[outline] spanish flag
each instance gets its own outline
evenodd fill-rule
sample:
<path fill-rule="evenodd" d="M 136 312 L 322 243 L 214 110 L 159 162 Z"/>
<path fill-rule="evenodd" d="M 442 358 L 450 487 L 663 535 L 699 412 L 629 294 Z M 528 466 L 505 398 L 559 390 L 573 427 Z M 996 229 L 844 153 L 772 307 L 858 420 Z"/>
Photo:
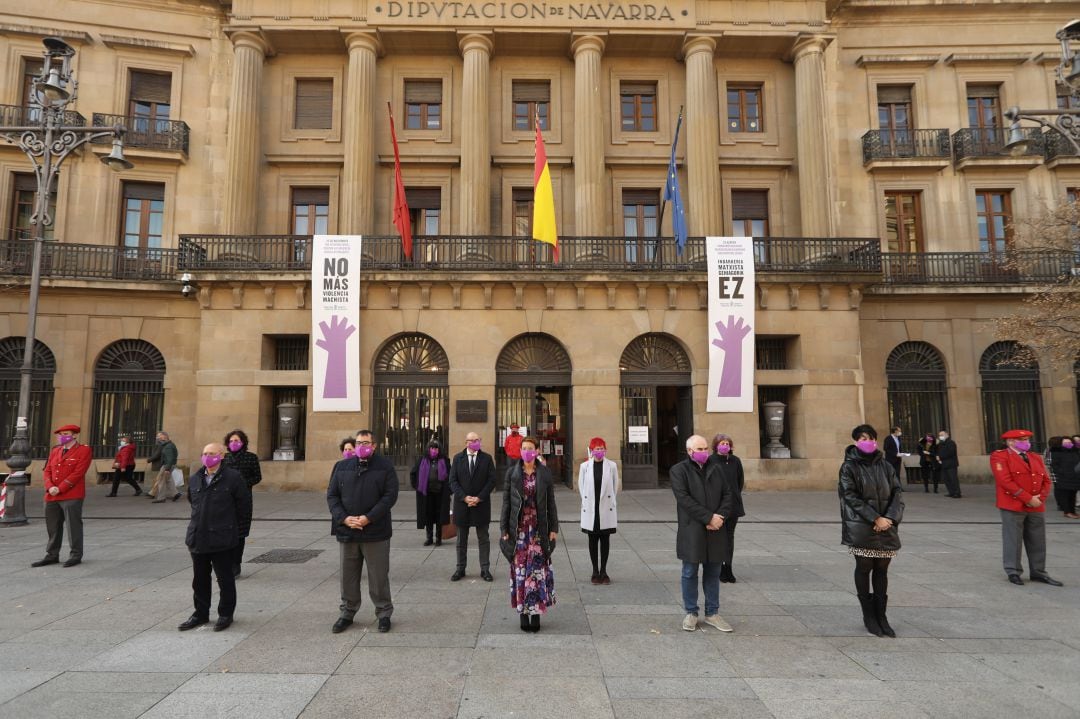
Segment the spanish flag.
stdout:
<path fill-rule="evenodd" d="M 532 233 L 533 239 L 549 244 L 553 246 L 553 258 L 557 263 L 559 256 L 559 252 L 552 184 L 545 148 L 538 121 L 536 121 L 536 131 L 534 177 L 534 199 Z"/>

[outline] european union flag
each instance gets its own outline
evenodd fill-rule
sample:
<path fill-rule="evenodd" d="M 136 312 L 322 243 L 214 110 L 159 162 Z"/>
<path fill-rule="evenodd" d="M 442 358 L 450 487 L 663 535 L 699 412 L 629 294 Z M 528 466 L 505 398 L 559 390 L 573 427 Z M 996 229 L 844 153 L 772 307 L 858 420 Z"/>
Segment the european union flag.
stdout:
<path fill-rule="evenodd" d="M 687 229 L 677 172 L 676 159 L 676 153 L 683 114 L 680 108 L 674 140 L 672 146 L 669 166 L 663 196 L 663 201 L 671 203 L 672 211 L 672 225 L 677 248 L 677 254 L 681 256 L 687 241 Z"/>

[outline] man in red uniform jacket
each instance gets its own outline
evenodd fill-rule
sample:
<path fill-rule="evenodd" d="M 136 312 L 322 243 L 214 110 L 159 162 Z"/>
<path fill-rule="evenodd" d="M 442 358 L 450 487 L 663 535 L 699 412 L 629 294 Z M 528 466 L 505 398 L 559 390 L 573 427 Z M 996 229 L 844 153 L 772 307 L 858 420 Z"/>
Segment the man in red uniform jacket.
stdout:
<path fill-rule="evenodd" d="M 58 563 L 65 522 L 68 526 L 69 556 L 63 567 L 71 567 L 80 563 L 83 555 L 83 540 L 82 507 L 85 496 L 85 475 L 92 461 L 91 448 L 76 441 L 81 429 L 76 425 L 66 425 L 54 430 L 59 444 L 51 450 L 43 472 L 45 495 L 45 514 L 48 542 L 45 557 L 30 566 L 37 567 Z"/>
<path fill-rule="evenodd" d="M 504 451 L 509 460 L 517 461 L 521 459 L 521 446 L 523 438 L 519 431 L 520 427 L 517 423 L 510 424 L 510 431 L 504 443 Z"/>
<path fill-rule="evenodd" d="M 1025 430 L 1010 430 L 1001 435 L 1007 447 L 990 454 L 990 464 L 996 485 L 997 503 L 1002 519 L 1003 551 L 1003 566 L 1010 582 L 1022 586 L 1022 549 L 1026 548 L 1029 563 L 1030 579 L 1054 586 L 1062 586 L 1062 582 L 1052 579 L 1045 571 L 1046 550 L 1044 503 L 1051 490 L 1051 481 L 1041 456 L 1037 453 L 1030 452 L 1032 432 Z"/>

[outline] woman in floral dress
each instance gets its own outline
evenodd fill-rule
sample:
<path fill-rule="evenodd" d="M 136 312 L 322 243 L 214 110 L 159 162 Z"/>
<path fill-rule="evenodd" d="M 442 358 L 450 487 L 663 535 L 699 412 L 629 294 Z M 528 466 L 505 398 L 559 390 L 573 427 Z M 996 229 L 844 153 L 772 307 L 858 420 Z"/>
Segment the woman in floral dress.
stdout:
<path fill-rule="evenodd" d="M 547 467 L 537 462 L 537 440 L 527 436 L 521 443 L 521 460 L 511 465 L 507 472 L 500 525 L 501 533 L 500 547 L 510 564 L 511 581 L 510 592 L 511 605 L 520 614 L 520 626 L 523 631 L 538 632 L 541 617 L 556 601 L 551 561 L 559 527 L 552 476 Z"/>

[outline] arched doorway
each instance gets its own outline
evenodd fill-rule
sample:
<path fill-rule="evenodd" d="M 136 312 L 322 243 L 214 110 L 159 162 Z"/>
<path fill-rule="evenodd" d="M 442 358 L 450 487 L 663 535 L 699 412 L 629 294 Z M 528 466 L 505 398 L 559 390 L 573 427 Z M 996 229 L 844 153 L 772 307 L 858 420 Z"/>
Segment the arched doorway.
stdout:
<path fill-rule="evenodd" d="M 32 458 L 42 459 L 47 457 L 51 442 L 51 419 L 54 390 L 53 379 L 56 372 L 55 356 L 43 342 L 35 340 L 32 357 L 31 389 L 29 398 L 28 419 L 29 438 Z M 21 370 L 26 343 L 25 337 L 8 337 L 0 341 L 0 416 L 0 457 L 7 458 L 16 429 L 21 378 Z"/>
<path fill-rule="evenodd" d="M 500 485 L 508 461 L 503 446 L 511 424 L 516 423 L 541 442 L 540 449 L 554 477 L 568 485 L 572 483 L 570 466 L 573 454 L 571 418 L 571 364 L 569 356 L 561 344 L 551 336 L 540 333 L 527 333 L 514 338 L 500 352 L 496 365 L 496 463 Z"/>
<path fill-rule="evenodd" d="M 383 454 L 391 458 L 403 483 L 408 483 L 408 474 L 432 437 L 437 438 L 446 447 L 446 432 L 449 416 L 448 383 L 448 358 L 440 344 L 427 335 L 415 333 L 400 335 L 389 340 L 377 353 L 374 366 L 372 428 Z"/>
<path fill-rule="evenodd" d="M 130 434 L 139 456 L 147 456 L 154 444 L 156 433 L 161 429 L 170 430 L 162 426 L 164 410 L 164 379 L 166 368 L 164 357 L 155 346 L 142 340 L 126 339 L 109 344 L 102 352 L 95 366 L 90 444 L 97 458 L 111 457 L 116 450 L 118 434 Z"/>
<path fill-rule="evenodd" d="M 900 426 L 904 432 L 914 439 L 928 432 L 935 434 L 940 429 L 948 427 L 947 378 L 944 359 L 939 351 L 927 342 L 910 341 L 899 344 L 888 356 L 885 367 L 888 384 L 888 402 L 890 426 Z"/>
<path fill-rule="evenodd" d="M 1016 357 L 1023 347 L 1015 341 L 1001 341 L 993 344 L 984 351 L 980 361 L 980 373 L 982 384 L 983 421 L 985 433 L 985 450 L 990 453 L 1001 446 L 1000 434 L 1010 429 L 1027 429 L 1034 432 L 1032 446 L 1040 452 L 1045 446 L 1046 437 L 1044 433 L 1038 362 L 1024 363 Z"/>
<path fill-rule="evenodd" d="M 685 456 L 685 441 L 694 433 L 691 367 L 687 354 L 673 337 L 659 333 L 649 333 L 635 338 L 624 350 L 620 359 L 620 390 L 622 421 L 621 454 L 623 465 L 623 483 L 626 488 L 656 487 L 667 478 L 668 469 Z"/>

